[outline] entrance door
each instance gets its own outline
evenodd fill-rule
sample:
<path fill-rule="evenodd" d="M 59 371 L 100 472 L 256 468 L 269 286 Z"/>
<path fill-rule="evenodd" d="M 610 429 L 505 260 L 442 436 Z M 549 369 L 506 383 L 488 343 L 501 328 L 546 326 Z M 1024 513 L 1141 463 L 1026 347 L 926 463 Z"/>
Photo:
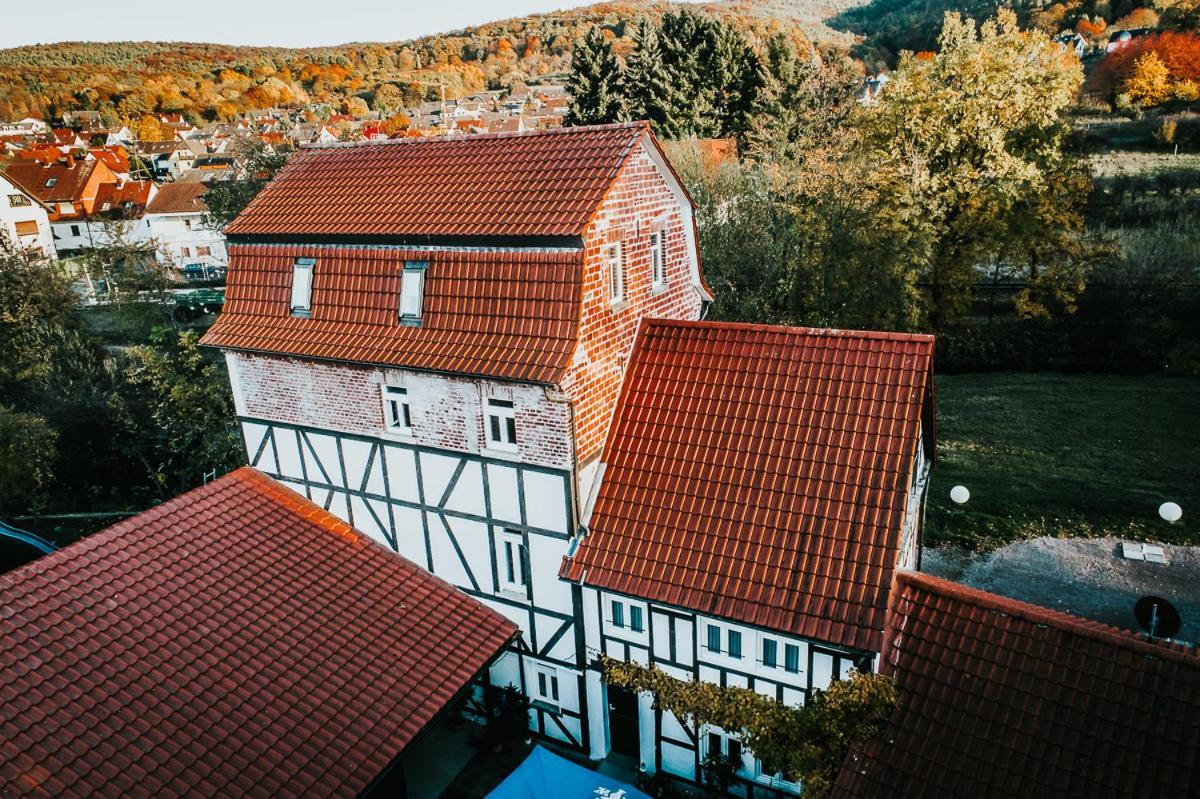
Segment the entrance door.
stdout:
<path fill-rule="evenodd" d="M 626 689 L 610 685 L 607 688 L 609 708 L 609 724 L 612 750 L 617 753 L 627 755 L 636 759 L 640 757 L 638 711 L 637 695 Z"/>

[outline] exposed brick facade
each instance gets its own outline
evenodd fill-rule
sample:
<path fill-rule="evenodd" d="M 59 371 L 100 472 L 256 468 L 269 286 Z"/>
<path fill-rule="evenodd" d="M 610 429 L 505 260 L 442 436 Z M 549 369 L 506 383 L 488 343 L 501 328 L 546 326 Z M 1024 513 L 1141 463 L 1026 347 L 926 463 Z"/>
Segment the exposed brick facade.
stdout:
<path fill-rule="evenodd" d="M 702 299 L 695 285 L 691 231 L 691 221 L 684 216 L 682 205 L 644 146 L 640 144 L 610 189 L 584 236 L 585 248 L 584 292 L 576 356 L 564 387 L 575 403 L 575 430 L 578 461 L 583 464 L 598 455 L 604 443 L 640 318 L 645 317 L 693 320 L 700 317 Z M 617 305 L 610 304 L 608 265 L 604 254 L 607 246 L 618 242 L 622 244 L 625 300 Z M 656 290 L 652 284 L 650 233 L 662 234 L 665 286 Z"/>
<path fill-rule="evenodd" d="M 387 436 L 383 414 L 382 387 L 386 383 L 407 388 L 412 418 L 412 436 L 400 438 L 422 446 L 516 459 L 527 463 L 568 470 L 573 466 L 570 444 L 570 415 L 566 396 L 557 389 L 527 385 L 281 357 L 232 353 L 229 368 L 240 397 L 238 412 L 251 417 L 370 436 Z M 486 446 L 484 401 L 489 397 L 514 401 L 518 443 L 516 453 L 495 452 Z"/>

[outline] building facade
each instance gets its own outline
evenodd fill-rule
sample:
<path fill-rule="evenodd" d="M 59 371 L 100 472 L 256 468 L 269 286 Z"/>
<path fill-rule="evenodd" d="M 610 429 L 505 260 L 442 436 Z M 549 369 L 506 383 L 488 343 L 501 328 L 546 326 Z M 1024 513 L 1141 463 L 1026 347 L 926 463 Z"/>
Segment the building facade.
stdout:
<path fill-rule="evenodd" d="M 0 172 L 0 233 L 15 249 L 50 258 L 56 257 L 53 238 L 46 208 L 38 199 L 21 189 L 18 185 L 6 180 Z"/>
<path fill-rule="evenodd" d="M 550 739 L 590 752 L 584 672 L 586 660 L 575 591 L 557 575 L 588 498 L 629 352 L 643 316 L 698 318 L 709 296 L 700 275 L 691 203 L 645 125 L 634 124 L 453 140 L 414 140 L 304 149 L 228 229 L 230 264 L 225 310 L 204 341 L 224 350 L 250 463 L 516 622 L 523 633 L 515 646 L 491 668 L 491 683 L 518 686 L 532 699 L 531 728 Z"/>

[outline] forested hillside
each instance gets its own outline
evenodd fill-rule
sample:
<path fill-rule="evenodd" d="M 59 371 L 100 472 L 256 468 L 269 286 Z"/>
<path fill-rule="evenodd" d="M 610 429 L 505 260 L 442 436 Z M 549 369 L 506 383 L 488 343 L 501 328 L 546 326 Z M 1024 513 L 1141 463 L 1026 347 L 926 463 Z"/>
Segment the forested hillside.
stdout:
<path fill-rule="evenodd" d="M 245 111 L 279 105 L 328 104 L 332 112 L 389 111 L 425 99 L 436 99 L 444 87 L 448 98 L 562 73 L 569 68 L 571 47 L 594 25 L 601 25 L 620 56 L 633 49 L 632 31 L 639 17 L 657 20 L 671 4 L 632 0 L 496 22 L 405 42 L 352 44 L 316 49 L 253 48 L 206 44 L 135 42 L 36 45 L 0 51 L 0 119 L 18 119 L 32 114 L 50 118 L 72 109 L 99 109 L 110 123 L 152 112 L 182 112 L 194 121 L 230 119 Z M 821 22 L 857 0 L 739 0 L 709 4 L 709 10 L 738 27 L 751 41 L 761 41 L 780 27 L 817 31 Z M 825 37 L 837 35 L 824 28 Z"/>

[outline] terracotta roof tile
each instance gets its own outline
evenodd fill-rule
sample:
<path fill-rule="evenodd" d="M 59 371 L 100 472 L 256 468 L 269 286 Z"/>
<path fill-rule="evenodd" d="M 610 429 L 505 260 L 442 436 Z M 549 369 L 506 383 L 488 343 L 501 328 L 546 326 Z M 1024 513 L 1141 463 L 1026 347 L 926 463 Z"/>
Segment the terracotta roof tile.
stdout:
<path fill-rule="evenodd" d="M 304 235 L 579 236 L 635 144 L 649 129 L 644 122 L 454 138 L 412 138 L 307 148 L 293 156 L 277 176 L 226 229 L 227 235 Z"/>
<path fill-rule="evenodd" d="M 277 245 L 230 245 L 230 267 L 224 310 L 202 343 L 217 347 L 556 384 L 569 362 L 575 345 L 581 293 L 582 251 L 455 251 L 390 248 L 304 247 Z M 401 275 L 406 260 L 427 261 L 423 315 L 420 327 L 401 326 L 398 316 Z M 290 316 L 289 298 L 292 264 L 297 257 L 316 257 L 310 319 Z"/>
<path fill-rule="evenodd" d="M 51 796 L 358 795 L 516 633 L 515 625 L 427 572 L 383 549 L 320 508 L 247 467 L 0 577 L 0 795 Z"/>
<path fill-rule="evenodd" d="M 907 483 L 918 443 L 932 366 L 933 338 L 922 336 L 711 323 L 644 321 L 631 360 L 604 457 L 605 470 L 586 539 L 562 571 L 565 578 L 752 624 L 866 650 L 879 650 L 888 590 L 899 550 Z"/>
<path fill-rule="evenodd" d="M 895 675 L 900 701 L 883 733 L 846 758 L 834 794 L 838 797 L 951 797 L 1020 796 L 1088 797 L 1109 796 L 1176 797 L 1200 795 L 1200 657 L 1195 653 L 1086 620 L 917 573 L 899 574 L 889 605 L 888 638 L 882 671 Z"/>
<path fill-rule="evenodd" d="M 78 202 L 82 197 L 88 181 L 99 162 L 95 161 L 68 159 L 63 159 L 44 164 L 36 161 L 14 160 L 5 163 L 3 171 L 5 178 L 18 185 L 24 191 L 44 204 L 60 202 Z"/>
<path fill-rule="evenodd" d="M 208 191 L 208 186 L 202 183 L 180 183 L 176 182 L 162 185 L 146 208 L 146 214 L 163 214 L 206 213 L 208 209 L 203 198 Z"/>

